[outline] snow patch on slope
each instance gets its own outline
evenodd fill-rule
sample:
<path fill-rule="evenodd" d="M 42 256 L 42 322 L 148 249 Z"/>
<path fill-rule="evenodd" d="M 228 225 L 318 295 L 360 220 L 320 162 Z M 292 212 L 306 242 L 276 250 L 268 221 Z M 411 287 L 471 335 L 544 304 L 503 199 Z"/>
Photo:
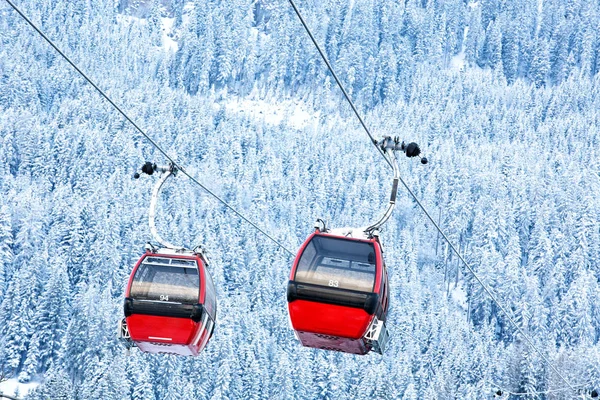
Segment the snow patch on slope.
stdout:
<path fill-rule="evenodd" d="M 178 49 L 178 43 L 173 38 L 173 27 L 175 18 L 166 18 L 161 18 L 161 37 L 162 47 L 165 51 L 169 51 L 176 52 Z M 146 25 L 149 23 L 146 19 L 133 16 L 129 15 L 118 14 L 116 17 L 119 22 L 125 25 L 134 24 Z"/>
<path fill-rule="evenodd" d="M 461 286 L 460 283 L 459 285 L 453 288 L 451 292 L 451 297 L 457 305 L 464 309 L 466 311 L 468 307 L 467 299 L 467 295 L 465 291 Z"/>
<path fill-rule="evenodd" d="M 172 34 L 175 18 L 161 18 L 162 24 L 162 45 L 164 49 L 168 51 L 177 52 L 178 48 L 178 43 L 172 38 Z"/>
<path fill-rule="evenodd" d="M 466 62 L 465 61 L 465 45 L 467 37 L 469 30 L 469 26 L 465 26 L 463 34 L 462 47 L 460 52 L 451 59 L 450 65 L 453 70 L 460 71 L 464 71 Z"/>
<path fill-rule="evenodd" d="M 148 20 L 140 18 L 134 16 L 122 14 L 118 14 L 117 13 L 116 18 L 119 23 L 128 24 L 139 23 L 137 24 L 146 25 Z"/>
<path fill-rule="evenodd" d="M 457 71 L 463 71 L 465 68 L 465 54 L 464 52 L 460 52 L 451 59 L 450 64 L 451 69 Z"/>
<path fill-rule="evenodd" d="M 23 398 L 27 395 L 29 391 L 35 389 L 40 384 L 37 382 L 32 382 L 24 384 L 25 383 L 21 383 L 16 379 L 10 379 L 0 383 L 0 394 L 5 394 L 11 396 L 18 396 L 19 398 Z"/>
<path fill-rule="evenodd" d="M 302 128 L 308 125 L 312 122 L 316 123 L 319 119 L 319 114 L 315 115 L 306 111 L 307 107 L 301 103 L 289 101 L 284 101 L 276 103 L 272 103 L 265 100 L 243 99 L 235 98 L 227 101 L 225 105 L 226 110 L 232 113 L 238 113 L 256 119 L 263 120 L 266 124 L 273 125 L 277 125 L 284 124 L 296 129 Z"/>

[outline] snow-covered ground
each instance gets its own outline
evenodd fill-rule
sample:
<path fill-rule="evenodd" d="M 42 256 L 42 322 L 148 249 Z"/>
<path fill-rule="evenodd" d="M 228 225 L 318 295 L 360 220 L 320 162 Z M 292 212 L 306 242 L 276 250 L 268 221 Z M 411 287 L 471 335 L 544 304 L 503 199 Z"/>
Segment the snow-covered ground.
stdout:
<path fill-rule="evenodd" d="M 30 390 L 35 389 L 40 384 L 37 382 L 32 382 L 25 384 L 19 383 L 17 379 L 10 379 L 0 383 L 0 394 L 5 394 L 11 396 L 17 396 L 20 398 L 24 398 Z"/>
<path fill-rule="evenodd" d="M 451 292 L 451 296 L 455 303 L 461 307 L 466 311 L 468 307 L 467 300 L 467 296 L 465 290 L 460 286 L 462 285 L 458 285 L 453 288 Z"/>
<path fill-rule="evenodd" d="M 176 52 L 178 49 L 178 43 L 171 37 L 173 25 L 176 18 L 162 18 L 162 40 L 163 48 L 168 51 Z"/>
<path fill-rule="evenodd" d="M 176 52 L 178 49 L 178 43 L 173 39 L 172 34 L 175 18 L 161 18 L 161 26 L 162 48 L 166 51 Z M 117 16 L 117 20 L 124 24 L 132 24 L 132 23 L 144 25 L 148 23 L 146 19 L 128 15 L 119 14 Z"/>
<path fill-rule="evenodd" d="M 293 101 L 284 101 L 275 103 L 259 99 L 248 99 L 232 98 L 227 100 L 225 107 L 229 112 L 243 114 L 254 119 L 262 120 L 269 125 L 277 125 L 284 124 L 297 129 L 304 127 L 319 120 L 319 115 L 312 114 L 305 110 L 308 109 L 301 103 Z"/>
<path fill-rule="evenodd" d="M 465 45 L 467 37 L 469 30 L 469 26 L 464 27 L 463 38 L 463 42 L 461 51 L 451 59 L 450 64 L 452 65 L 450 65 L 453 70 L 459 71 L 463 71 L 465 68 Z"/>

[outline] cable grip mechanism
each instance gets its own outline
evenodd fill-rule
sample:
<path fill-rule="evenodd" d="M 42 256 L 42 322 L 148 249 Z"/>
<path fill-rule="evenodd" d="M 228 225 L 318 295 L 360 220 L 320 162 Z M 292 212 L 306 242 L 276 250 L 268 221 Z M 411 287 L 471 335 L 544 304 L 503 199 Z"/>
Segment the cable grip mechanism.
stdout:
<path fill-rule="evenodd" d="M 418 144 L 414 142 L 411 142 L 407 144 L 403 141 L 401 143 L 398 137 L 393 138 L 388 136 L 381 141 L 376 144 L 385 153 L 386 150 L 399 151 L 403 151 L 408 158 L 418 157 L 421 153 L 421 150 Z M 423 165 L 428 163 L 427 157 L 421 157 L 420 161 Z"/>
<path fill-rule="evenodd" d="M 378 236 L 381 226 L 387 222 L 391 215 L 395 206 L 397 194 L 400 175 L 395 151 L 402 151 L 410 158 L 419 156 L 421 151 L 417 143 L 412 142 L 407 145 L 402 141 L 401 143 L 398 137 L 394 137 L 386 136 L 377 145 L 382 151 L 386 159 L 393 168 L 393 180 L 392 189 L 389 202 L 386 210 L 383 216 L 377 221 L 366 228 L 364 232 L 370 237 Z M 420 159 L 422 164 L 427 164 L 428 160 L 424 157 Z"/>

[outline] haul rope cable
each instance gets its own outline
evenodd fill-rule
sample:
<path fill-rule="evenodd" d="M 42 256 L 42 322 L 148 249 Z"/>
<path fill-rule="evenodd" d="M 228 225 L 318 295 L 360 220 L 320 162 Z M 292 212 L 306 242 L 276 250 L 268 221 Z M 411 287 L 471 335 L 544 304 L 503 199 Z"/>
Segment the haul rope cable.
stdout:
<path fill-rule="evenodd" d="M 533 342 L 529 337 L 518 325 L 508 313 L 506 309 L 501 305 L 489 289 L 475 272 L 474 270 L 459 253 L 446 235 L 441 229 L 405 182 L 401 175 L 399 179 L 425 214 L 462 262 L 473 275 L 491 299 L 502 311 L 507 317 L 516 330 L 524 337 L 527 342 L 543 359 L 558 376 L 575 392 L 576 390 Z M 306 31 L 335 80 L 367 134 L 380 153 L 385 157 L 382 151 L 377 144 L 369 130 L 334 71 L 330 63 L 321 48 L 316 41 L 310 29 L 306 23 L 294 1 L 295 0 L 288 0 Z M 391 167 L 391 163 L 386 159 L 386 160 Z"/>
<path fill-rule="evenodd" d="M 482 374 L 479 374 L 481 381 L 490 385 L 505 394 L 521 397 L 529 395 L 535 395 L 557 393 L 567 391 L 571 391 L 572 387 L 563 387 L 552 389 L 548 389 L 544 391 L 526 392 L 512 392 L 493 382 L 484 378 Z M 428 343 L 418 338 L 408 331 L 408 329 L 401 327 L 402 321 L 397 323 L 390 323 L 389 326 L 411 337 L 415 341 L 426 347 L 430 347 L 432 343 Z M 436 364 L 431 353 L 427 353 L 428 362 L 433 366 Z M 585 383 L 574 386 L 580 389 L 588 385 L 589 384 Z"/>
<path fill-rule="evenodd" d="M 525 339 L 531 348 L 535 350 L 557 375 L 574 391 L 576 391 L 574 386 L 568 381 L 566 379 L 533 342 L 529 337 L 517 324 L 505 308 L 495 297 L 488 286 L 487 286 L 461 254 L 457 251 L 453 244 L 431 216 L 427 210 L 404 181 L 402 177 L 399 178 L 401 182 L 428 218 L 461 261 L 473 276 L 495 304 L 499 307 L 514 327 Z"/>
<path fill-rule="evenodd" d="M 3 394 L 0 390 L 0 400 L 4 399 L 13 400 L 22 400 L 18 398 L 18 397 L 5 394 Z"/>
<path fill-rule="evenodd" d="M 501 397 L 505 395 L 521 397 L 533 395 L 544 395 L 562 392 L 572 389 L 569 387 L 565 387 L 554 389 L 549 389 L 544 391 L 524 392 L 512 392 L 508 390 L 503 389 L 502 386 L 498 385 L 490 380 L 484 380 L 485 382 L 494 387 L 502 392 L 502 394 L 496 396 Z M 576 385 L 576 387 L 579 388 L 578 392 L 581 391 L 584 386 L 587 386 L 587 384 Z M 580 394 L 583 399 L 588 398 L 584 392 Z"/>
<path fill-rule="evenodd" d="M 501 386 L 489 380 L 486 380 L 482 374 L 478 374 L 482 381 L 487 383 L 498 390 L 500 390 L 503 394 L 507 394 L 520 397 L 531 395 L 548 394 L 574 390 L 572 387 L 561 387 L 553 389 L 548 389 L 544 391 L 528 392 L 515 393 L 505 389 Z M 402 327 L 402 321 L 398 322 L 390 322 L 389 327 L 394 329 L 411 337 L 413 340 L 426 347 L 430 347 L 432 343 L 427 343 L 423 340 L 418 338 L 407 330 L 407 329 Z M 429 363 L 433 366 L 437 364 L 434 360 L 432 354 L 426 353 Z M 580 390 L 584 387 L 588 386 L 588 382 L 574 386 Z"/>
<path fill-rule="evenodd" d="M 45 40 L 90 84 L 139 132 L 161 153 L 180 171 L 209 194 L 216 199 L 242 219 L 268 238 L 294 258 L 295 254 L 285 246 L 267 233 L 239 212 L 232 206 L 213 192 L 192 176 L 152 139 L 116 104 L 79 68 L 30 20 L 9 0 L 5 1 Z"/>
<path fill-rule="evenodd" d="M 318 51 L 322 59 L 326 65 L 351 108 L 373 144 L 389 166 L 393 168 L 391 163 L 385 156 L 384 152 L 378 145 L 378 141 L 373 136 L 364 121 L 334 70 L 311 31 L 293 0 L 289 0 L 290 3 L 303 26 Z"/>

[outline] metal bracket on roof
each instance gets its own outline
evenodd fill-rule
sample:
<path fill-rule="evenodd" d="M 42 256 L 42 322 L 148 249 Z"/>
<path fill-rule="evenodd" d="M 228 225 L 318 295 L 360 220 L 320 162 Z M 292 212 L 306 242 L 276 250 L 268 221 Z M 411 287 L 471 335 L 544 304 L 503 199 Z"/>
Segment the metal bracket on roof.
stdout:
<path fill-rule="evenodd" d="M 326 226 L 326 224 L 324 220 L 320 218 L 318 218 L 315 223 L 314 226 L 314 228 L 320 232 L 327 232 L 328 230 Z"/>
<path fill-rule="evenodd" d="M 208 259 L 207 252 L 206 248 L 200 244 L 199 244 L 193 248 L 192 251 L 193 253 L 202 257 L 206 263 L 208 263 Z"/>
<path fill-rule="evenodd" d="M 390 217 L 395 206 L 396 199 L 400 174 L 396 157 L 395 152 L 400 151 L 404 152 L 406 156 L 410 158 L 419 156 L 421 151 L 417 143 L 412 142 L 407 145 L 397 137 L 393 138 L 388 136 L 376 144 L 382 151 L 384 156 L 393 168 L 393 180 L 392 191 L 388 205 L 388 206 L 383 216 L 376 222 L 366 228 L 365 231 L 368 237 L 373 237 L 377 236 L 380 228 Z M 427 164 L 428 162 L 426 158 L 422 156 L 421 161 L 422 164 Z"/>

